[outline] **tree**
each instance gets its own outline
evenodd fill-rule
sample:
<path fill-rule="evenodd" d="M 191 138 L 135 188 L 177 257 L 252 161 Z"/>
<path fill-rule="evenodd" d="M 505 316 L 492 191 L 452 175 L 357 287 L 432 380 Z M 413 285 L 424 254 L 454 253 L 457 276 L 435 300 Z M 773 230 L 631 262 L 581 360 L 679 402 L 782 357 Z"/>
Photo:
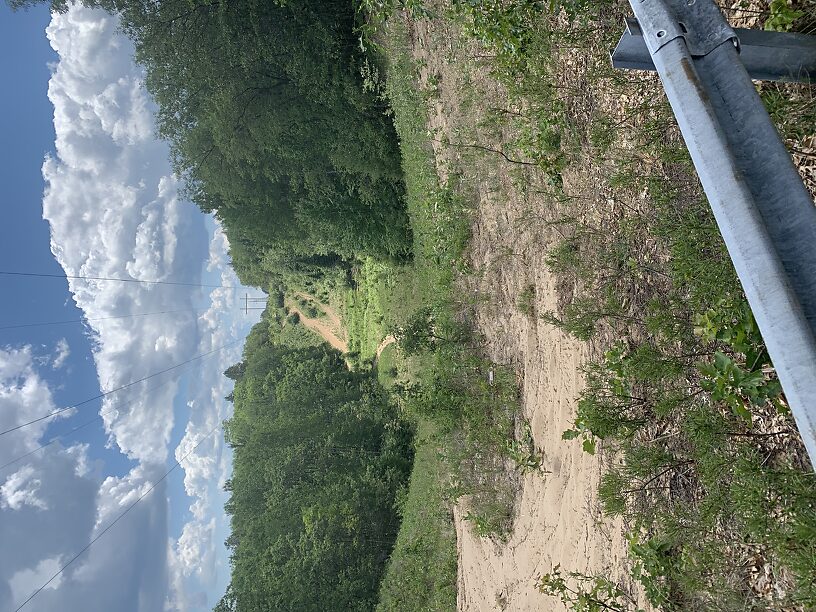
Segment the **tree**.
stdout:
<path fill-rule="evenodd" d="M 231 551 L 232 575 L 230 588 L 216 610 L 323 610 L 330 601 L 333 608 L 347 610 L 370 610 L 376 605 L 378 582 L 395 539 L 398 521 L 394 507 L 396 492 L 405 485 L 411 466 L 411 431 L 372 374 L 353 373 L 346 368 L 342 355 L 326 345 L 292 348 L 272 343 L 265 320 L 254 327 L 248 338 L 234 392 L 235 415 L 225 423 L 226 440 L 233 449 L 233 477 L 225 484 L 230 496 L 225 508 L 230 515 L 232 532 L 226 543 Z"/>

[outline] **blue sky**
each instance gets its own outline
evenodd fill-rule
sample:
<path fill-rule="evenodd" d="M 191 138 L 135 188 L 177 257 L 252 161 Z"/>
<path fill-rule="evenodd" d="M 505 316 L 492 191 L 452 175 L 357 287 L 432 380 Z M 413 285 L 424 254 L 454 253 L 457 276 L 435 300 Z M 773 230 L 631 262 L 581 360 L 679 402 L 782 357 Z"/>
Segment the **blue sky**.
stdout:
<path fill-rule="evenodd" d="M 230 288 L 211 290 L 168 286 L 1 277 L 0 326 L 89 317 L 90 325 L 65 324 L 0 331 L 0 426 L 4 429 L 129 382 L 245 336 L 253 320 L 240 314 L 237 298 L 244 293 L 228 264 L 228 243 L 216 223 L 180 196 L 168 162 L 166 146 L 153 138 L 152 105 L 141 86 L 141 71 L 133 65 L 131 44 L 115 32 L 115 19 L 77 6 L 53 19 L 43 7 L 13 14 L 0 2 L 0 117 L 3 226 L 0 230 L 0 270 L 224 284 Z M 159 476 L 228 414 L 230 382 L 219 373 L 239 358 L 242 341 L 178 373 L 167 375 L 76 411 L 6 436 L 0 451 L 0 465 L 103 412 L 92 425 L 0 473 L 0 608 L 12 610 Z M 209 610 L 226 587 L 229 572 L 223 543 L 228 531 L 219 484 L 229 475 L 230 457 L 219 432 L 196 449 L 175 473 L 25 609 L 37 610 Z M 98 318 L 160 311 L 179 310 L 171 315 L 93 321 Z"/>
<path fill-rule="evenodd" d="M 41 169 L 45 154 L 54 154 L 53 108 L 47 96 L 49 65 L 58 59 L 44 35 L 51 16 L 43 5 L 28 11 L 13 13 L 3 2 L 0 6 L 0 74 L 6 83 L 11 83 L 0 97 L 0 116 L 3 146 L 0 150 L 0 176 L 4 187 L 2 239 L 0 243 L 0 269 L 7 271 L 30 271 L 58 274 L 64 273 L 50 252 L 49 224 L 42 218 L 42 196 L 45 187 Z M 7 345 L 31 344 L 40 356 L 47 359 L 61 340 L 65 340 L 71 352 L 68 363 L 62 368 L 43 368 L 58 404 L 68 405 L 100 393 L 89 340 L 82 325 L 65 324 L 0 331 L 0 343 Z M 11 277 L 0 277 L 4 299 L 0 303 L 0 319 L 4 325 L 75 320 L 82 318 L 82 311 L 75 305 L 65 280 Z M 101 421 L 76 433 L 76 441 L 94 441 L 89 450 L 94 458 L 105 459 L 108 470 L 121 474 L 130 464 L 119 452 L 108 452 L 104 445 L 105 438 Z M 99 410 L 100 401 L 82 408 L 82 423 Z M 47 434 L 58 434 L 75 426 L 66 422 L 55 424 Z"/>

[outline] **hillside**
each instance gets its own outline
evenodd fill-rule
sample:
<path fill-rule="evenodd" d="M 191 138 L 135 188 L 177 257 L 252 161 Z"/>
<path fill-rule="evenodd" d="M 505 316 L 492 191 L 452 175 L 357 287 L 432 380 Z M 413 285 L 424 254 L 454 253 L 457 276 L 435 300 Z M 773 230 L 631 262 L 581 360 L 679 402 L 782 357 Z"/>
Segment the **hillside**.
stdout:
<path fill-rule="evenodd" d="M 235 413 L 226 426 L 236 465 L 230 483 L 232 582 L 217 610 L 698 610 L 811 609 L 816 607 L 816 482 L 782 389 L 656 76 L 612 70 L 608 58 L 629 7 L 607 2 L 496 0 L 214 2 L 106 0 L 102 4 L 120 13 L 159 109 L 158 123 L 194 202 L 220 219 L 230 239 L 232 262 L 241 279 L 269 293 L 269 307 L 247 341 L 243 360 L 225 373 L 236 381 Z M 758 87 L 812 194 L 816 116 L 810 87 L 767 83 Z M 738 24 L 813 30 L 816 14 L 811 0 L 724 8 Z"/>

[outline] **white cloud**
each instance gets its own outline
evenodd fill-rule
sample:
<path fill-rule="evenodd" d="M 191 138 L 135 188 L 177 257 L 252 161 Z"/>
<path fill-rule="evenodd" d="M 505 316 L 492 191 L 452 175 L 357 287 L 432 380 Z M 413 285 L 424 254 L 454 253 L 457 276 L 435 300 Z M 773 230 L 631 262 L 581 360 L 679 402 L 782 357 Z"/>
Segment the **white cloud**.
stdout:
<path fill-rule="evenodd" d="M 68 275 L 199 283 L 204 264 L 209 273 L 220 273 L 223 285 L 240 286 L 228 263 L 226 236 L 217 224 L 208 249 L 204 217 L 195 206 L 180 199 L 178 181 L 170 169 L 167 146 L 154 140 L 153 106 L 143 90 L 143 73 L 131 62 L 132 45 L 116 31 L 116 20 L 102 12 L 75 5 L 65 14 L 54 14 L 46 34 L 60 57 L 49 85 L 49 97 L 54 105 L 56 156 L 45 160 L 42 171 L 47 184 L 42 216 L 51 224 L 51 250 Z M 219 431 L 190 453 L 199 439 L 229 415 L 231 407 L 224 399 L 233 384 L 220 374 L 240 357 L 240 345 L 105 398 L 102 411 L 109 444 L 136 462 L 126 476 L 105 478 L 99 485 L 87 529 L 97 532 L 160 477 L 170 453 L 179 374 L 187 371 L 190 417 L 174 456 L 184 459 L 184 484 L 192 516 L 175 541 L 168 541 L 164 485 L 160 486 L 90 550 L 54 594 L 53 604 L 69 610 L 62 601 L 81 601 L 92 593 L 98 609 L 207 609 L 207 599 L 226 584 L 224 493 L 217 488 L 227 477 L 231 459 Z M 207 295 L 192 287 L 71 280 L 68 287 L 89 319 L 151 312 L 186 310 L 160 316 L 94 320 L 94 358 L 101 388 L 108 391 L 170 367 L 245 335 L 249 322 L 233 320 L 228 311 L 237 312 L 236 288 L 218 288 Z M 66 455 L 72 478 L 85 480 L 91 472 L 84 447 L 76 446 Z M 195 310 L 208 300 L 211 307 L 198 317 Z M 42 595 L 41 609 L 49 609 L 50 598 Z M 40 491 L 47 491 L 45 476 Z M 51 508 L 50 496 L 42 500 Z"/>
<path fill-rule="evenodd" d="M 31 346 L 0 348 L 0 431 L 6 431 L 57 411 L 50 389 L 35 369 L 35 359 Z M 5 436 L 0 448 L 0 464 L 4 464 L 39 446 L 38 441 L 52 419 L 45 419 L 11 432 Z M 68 409 L 53 419 L 65 418 L 74 412 Z"/>
<path fill-rule="evenodd" d="M 183 572 L 186 577 L 196 573 L 208 580 L 212 578 L 212 568 L 215 551 L 215 543 L 213 539 L 216 527 L 215 518 L 212 518 L 208 521 L 194 521 L 186 524 L 177 543 L 176 550 L 179 557 L 179 565 L 183 568 Z"/>
<path fill-rule="evenodd" d="M 0 488 L 0 507 L 19 510 L 26 505 L 43 510 L 47 510 L 47 505 L 38 495 L 42 480 L 36 478 L 36 470 L 29 464 L 9 476 Z"/>
<path fill-rule="evenodd" d="M 224 269 L 228 267 L 229 263 L 229 242 L 223 227 L 220 222 L 215 221 L 215 229 L 209 245 L 209 257 L 207 263 L 207 270 L 211 272 L 217 269 Z"/>
<path fill-rule="evenodd" d="M 33 568 L 21 570 L 13 575 L 9 581 L 14 603 L 18 605 L 27 599 L 31 593 L 42 585 L 58 572 L 62 563 L 60 557 L 46 558 L 40 562 Z M 61 583 L 61 576 L 57 576 L 53 581 L 48 584 L 47 589 L 55 589 L 59 587 Z"/>
<path fill-rule="evenodd" d="M 116 31 L 116 20 L 103 12 L 74 5 L 66 14 L 54 14 L 46 34 L 60 57 L 48 87 L 55 110 L 56 158 L 47 159 L 42 169 L 47 185 L 43 206 L 44 216 L 51 224 L 52 250 L 67 274 L 147 280 L 197 282 L 206 253 L 206 235 L 202 216 L 195 206 L 178 198 L 178 183 L 169 164 L 167 146 L 153 138 L 152 105 L 143 88 L 143 71 L 131 63 L 132 45 Z M 193 310 L 202 295 L 190 287 L 74 280 L 68 283 L 77 303 L 90 319 L 150 312 L 188 310 L 160 316 L 108 319 L 92 323 L 98 345 L 94 355 L 102 389 L 110 390 L 182 362 L 195 354 L 199 336 Z M 149 385 L 138 385 L 106 399 L 104 422 L 112 443 L 133 460 L 164 463 L 173 425 L 173 400 L 178 388 L 174 382 L 151 392 L 151 387 L 180 373 L 173 372 Z"/>
<path fill-rule="evenodd" d="M 32 587 L 53 565 L 55 560 L 74 553 L 86 544 L 96 511 L 97 484 L 88 476 L 88 462 L 85 445 L 73 445 L 65 453 L 58 443 L 44 452 L 34 453 L 2 474 L 0 489 L 0 570 L 0 609 L 14 609 L 12 604 L 26 598 L 41 582 Z M 38 362 L 30 346 L 0 348 L 0 428 L 7 430 L 53 412 L 57 409 L 51 391 L 36 369 Z M 0 446 L 0 463 L 4 464 L 38 448 L 43 434 L 52 418 L 6 433 Z M 63 418 L 72 411 L 67 411 L 54 418 Z"/>
<path fill-rule="evenodd" d="M 232 405 L 224 399 L 232 390 L 233 382 L 221 374 L 228 366 L 241 359 L 241 348 L 236 346 L 220 359 L 204 364 L 203 377 L 213 382 L 210 386 L 202 387 L 189 403 L 191 416 L 182 439 L 174 452 L 177 461 L 181 461 L 185 472 L 184 485 L 191 502 L 189 508 L 192 518 L 186 523 L 169 559 L 174 579 L 175 601 L 188 601 L 196 591 L 182 578 L 199 577 L 203 583 L 217 582 L 226 586 L 228 575 L 227 553 L 223 543 L 229 530 L 228 520 L 222 510 L 226 497 L 222 488 L 231 470 L 231 452 L 227 449 L 220 428 L 213 436 L 203 439 L 215 427 L 232 414 Z M 212 307 L 198 318 L 205 339 L 198 350 L 205 351 L 236 336 L 240 337 L 254 320 L 243 321 L 230 315 L 239 311 L 237 296 L 240 283 L 231 268 L 222 268 L 220 281 L 224 287 L 211 291 Z M 210 262 L 214 268 L 228 261 L 229 242 L 218 224 L 210 243 Z"/>
<path fill-rule="evenodd" d="M 70 355 L 70 348 L 66 339 L 62 338 L 57 342 L 56 349 L 56 353 L 53 358 L 51 365 L 53 369 L 58 369 L 63 366 Z"/>

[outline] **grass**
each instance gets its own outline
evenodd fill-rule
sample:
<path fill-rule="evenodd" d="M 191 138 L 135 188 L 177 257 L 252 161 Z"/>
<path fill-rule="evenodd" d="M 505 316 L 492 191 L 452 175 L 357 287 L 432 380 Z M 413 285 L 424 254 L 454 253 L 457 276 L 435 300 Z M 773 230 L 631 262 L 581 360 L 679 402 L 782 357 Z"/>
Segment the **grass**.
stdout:
<path fill-rule="evenodd" d="M 349 312 L 364 311 L 363 305 L 376 304 L 380 329 L 394 331 L 400 342 L 385 350 L 378 365 L 378 378 L 397 395 L 405 415 L 418 425 L 416 457 L 410 485 L 402 507 L 403 522 L 382 587 L 380 610 L 453 610 L 456 604 L 456 550 L 451 505 L 466 494 L 474 528 L 485 537 L 504 537 L 510 528 L 515 491 L 508 459 L 518 407 L 516 377 L 481 357 L 480 342 L 468 325 L 466 307 L 457 296 L 456 281 L 466 270 L 464 251 L 470 237 L 470 207 L 454 176 L 448 184 L 440 185 L 428 133 L 425 95 L 417 88 L 417 68 L 409 54 L 407 32 L 403 21 L 389 20 L 384 41 L 388 63 L 386 89 L 400 141 L 407 192 L 407 205 L 414 237 L 413 262 L 361 275 L 354 299 L 345 301 Z M 405 330 L 413 325 L 415 345 L 407 341 Z M 377 345 L 361 339 L 359 346 L 369 351 Z M 362 321 L 363 314 L 351 315 Z M 367 333 L 356 332 L 363 339 Z"/>
<path fill-rule="evenodd" d="M 457 555 L 455 530 L 443 489 L 443 484 L 449 469 L 439 449 L 446 441 L 430 420 L 421 421 L 417 431 L 414 464 L 409 486 L 400 501 L 401 526 L 380 591 L 379 611 L 403 612 L 411 610 L 437 612 L 453 610 L 456 606 Z"/>
<path fill-rule="evenodd" d="M 369 258 L 363 261 L 353 274 L 356 287 L 343 289 L 341 315 L 348 334 L 349 351 L 358 355 L 361 362 L 374 360 L 378 346 L 387 333 L 383 311 L 380 302 L 380 297 L 384 291 L 390 275 L 389 265 L 378 263 Z"/>
<path fill-rule="evenodd" d="M 424 349 L 412 358 L 416 386 L 407 390 L 407 408 L 422 418 L 432 418 L 452 437 L 448 452 L 461 495 L 468 494 L 474 512 L 490 525 L 489 534 L 498 536 L 507 533 L 512 506 L 512 481 L 505 474 L 506 442 L 513 440 L 518 405 L 515 375 L 487 361 L 481 354 L 481 344 L 468 323 L 468 305 L 462 301 L 456 279 L 469 272 L 464 252 L 470 238 L 471 206 L 460 178 L 453 174 L 447 185 L 440 185 L 429 139 L 425 100 L 416 85 L 416 68 L 407 52 L 407 39 L 403 23 L 390 21 L 389 65 L 387 90 L 401 144 L 407 190 L 408 208 L 415 239 L 413 267 L 400 271 L 394 290 L 384 304 L 394 327 L 399 328 L 421 311 L 426 312 L 427 330 L 431 341 L 424 343 Z M 488 372 L 493 370 L 493 384 L 488 383 Z"/>
<path fill-rule="evenodd" d="M 385 389 L 392 389 L 397 382 L 400 370 L 406 370 L 399 355 L 398 350 L 394 344 L 385 347 L 380 356 L 376 364 L 377 370 L 377 376 L 380 383 Z"/>
<path fill-rule="evenodd" d="M 272 310 L 268 307 L 269 332 L 271 340 L 277 344 L 289 346 L 295 348 L 302 347 L 315 346 L 322 343 L 323 339 L 302 324 L 293 322 L 289 316 L 287 309 L 282 307 Z"/>
<path fill-rule="evenodd" d="M 517 191 L 549 202 L 545 217 L 527 219 L 561 237 L 551 241 L 547 264 L 564 290 L 557 311 L 537 312 L 535 286 L 525 286 L 510 305 L 529 318 L 539 317 L 602 349 L 586 369 L 586 389 L 579 401 L 574 426 L 563 436 L 593 453 L 602 448 L 617 459 L 602 479 L 599 496 L 608 514 L 622 515 L 629 533 L 632 573 L 653 605 L 666 609 L 763 609 L 767 607 L 815 608 L 816 486 L 771 364 L 665 101 L 654 97 L 654 80 L 610 69 L 606 52 L 618 38 L 624 11 L 610 3 L 567 0 L 552 5 L 561 13 L 555 20 L 538 1 L 458 2 L 453 10 L 426 10 L 422 1 L 399 2 L 413 14 L 454 19 L 467 36 L 481 44 L 474 61 L 488 64 L 507 92 L 505 108 L 492 109 L 477 126 L 454 126 L 452 135 L 428 133 L 426 105 L 443 95 L 438 75 L 428 77 L 429 91 L 419 91 L 404 18 L 392 18 L 384 27 L 386 90 L 401 143 L 409 213 L 415 241 L 413 263 L 374 271 L 361 266 L 357 288 L 343 299 L 352 324 L 352 344 L 362 357 L 371 355 L 384 330 L 402 330 L 401 348 L 391 347 L 380 358 L 378 378 L 398 395 L 406 415 L 418 424 L 417 462 L 402 508 L 403 524 L 382 589 L 381 609 L 416 610 L 452 609 L 455 604 L 455 560 L 449 504 L 467 494 L 472 528 L 484 537 L 504 537 L 511 525 L 514 482 L 508 464 L 535 470 L 539 459 L 520 431 L 514 375 L 484 360 L 468 322 L 469 305 L 456 295 L 457 278 L 470 273 L 463 254 L 470 238 L 471 208 L 467 194 L 475 190 L 475 172 L 452 167 L 448 184 L 440 184 L 430 140 L 456 151 L 461 166 L 510 165 Z M 797 157 L 814 134 L 811 89 L 763 84 L 761 94 Z M 571 574 L 569 585 L 554 574 L 542 587 L 577 607 L 584 588 L 618 599 L 617 587 L 597 577 Z M 590 195 L 565 185 L 565 174 L 590 169 L 598 179 Z M 478 114 L 481 97 L 463 76 L 460 107 Z M 772 588 L 761 590 L 751 568 L 770 575 Z M 784 27 L 814 23 L 810 10 Z M 377 2 L 380 23 L 395 3 Z M 531 187 L 521 171 L 531 169 L 539 180 Z M 627 97 L 625 114 L 608 103 Z"/>
<path fill-rule="evenodd" d="M 566 29 L 543 12 L 526 16 L 524 44 L 506 44 L 496 23 L 488 24 L 471 4 L 461 16 L 474 35 L 498 55 L 493 72 L 510 90 L 512 106 L 525 108 L 525 117 L 513 117 L 519 153 L 538 162 L 550 178 L 551 223 L 563 238 L 549 251 L 548 266 L 570 288 L 557 312 L 540 313 L 544 319 L 573 335 L 608 349 L 586 368 L 586 389 L 579 401 L 575 424 L 564 437 L 581 441 L 588 453 L 602 446 L 617 457 L 614 465 L 603 478 L 599 494 L 608 514 L 622 515 L 630 529 L 635 578 L 642 583 L 652 604 L 667 609 L 757 609 L 766 605 L 814 609 L 816 483 L 780 391 L 779 384 L 715 224 L 676 131 L 668 106 L 647 94 L 638 102 L 643 81 L 610 71 L 603 50 L 618 34 L 619 15 L 599 3 L 568 8 L 575 18 Z M 802 91 L 763 85 L 763 93 L 789 142 L 814 135 L 812 115 L 806 108 Z M 601 167 L 602 190 L 610 202 L 635 202 L 616 214 L 590 207 L 574 193 L 567 192 L 557 175 L 569 168 L 585 168 L 594 164 Z M 623 123 L 602 115 L 603 97 L 627 94 L 635 106 Z M 577 77 L 593 82 L 593 89 L 574 87 L 559 71 L 577 47 L 587 63 Z M 775 588 L 759 587 L 749 569 L 752 565 L 770 573 Z M 532 316 L 532 292 L 526 289 L 516 298 L 519 311 Z M 580 154 L 588 144 L 594 158 Z M 513 20 L 517 16 L 507 14 L 491 18 Z M 559 140 L 546 135 L 558 130 Z"/>
<path fill-rule="evenodd" d="M 426 96 L 417 91 L 403 23 L 392 19 L 386 46 L 390 61 L 387 87 L 401 140 L 416 258 L 412 267 L 394 271 L 395 287 L 380 301 L 390 325 L 404 325 L 423 307 L 426 332 L 422 354 L 407 357 L 402 365 L 418 388 L 406 390 L 405 407 L 419 421 L 437 423 L 453 499 L 466 492 L 479 499 L 468 516 L 477 532 L 499 537 L 507 527 L 512 487 L 500 485 L 508 452 L 533 462 L 512 435 L 516 417 L 512 381 L 504 379 L 499 390 L 483 382 L 489 365 L 478 357 L 478 343 L 460 326 L 468 308 L 451 299 L 457 275 L 469 273 L 461 254 L 469 238 L 468 180 L 453 167 L 451 184 L 439 185 L 428 138 L 457 149 L 461 160 L 534 167 L 542 179 L 538 195 L 550 203 L 546 218 L 534 219 L 562 237 L 553 243 L 546 262 L 567 290 L 556 312 L 536 312 L 535 287 L 525 287 L 515 298 L 515 308 L 527 317 L 539 317 L 604 350 L 586 369 L 586 390 L 579 402 L 574 426 L 564 437 L 578 440 L 589 453 L 601 447 L 618 458 L 603 478 L 599 494 L 608 514 L 622 515 L 629 531 L 633 573 L 653 605 L 668 609 L 760 609 L 783 606 L 799 609 L 816 608 L 815 582 L 816 486 L 771 364 L 665 101 L 655 98 L 652 79 L 611 70 L 606 53 L 620 35 L 621 9 L 602 2 L 562 2 L 561 20 L 555 20 L 535 2 L 516 0 L 503 3 L 460 3 L 448 13 L 476 41 L 509 95 L 506 108 L 489 117 L 491 134 L 506 141 L 479 143 L 461 133 L 458 141 L 426 132 Z M 784 85 L 763 85 L 761 93 L 795 154 L 813 135 L 812 90 Z M 600 178 L 591 197 L 565 187 L 564 174 L 589 168 Z M 629 104 L 624 117 L 606 102 L 626 95 Z M 758 586 L 752 567 L 771 576 L 772 589 Z M 474 447 L 490 448 L 488 461 L 474 462 Z M 463 91 L 462 106 L 480 104 L 474 91 Z M 463 343 L 448 343 L 437 338 L 462 333 Z M 400 548 L 392 558 L 393 567 L 402 567 Z M 572 576 L 594 586 L 596 577 Z M 578 53 L 581 63 L 567 64 Z"/>

